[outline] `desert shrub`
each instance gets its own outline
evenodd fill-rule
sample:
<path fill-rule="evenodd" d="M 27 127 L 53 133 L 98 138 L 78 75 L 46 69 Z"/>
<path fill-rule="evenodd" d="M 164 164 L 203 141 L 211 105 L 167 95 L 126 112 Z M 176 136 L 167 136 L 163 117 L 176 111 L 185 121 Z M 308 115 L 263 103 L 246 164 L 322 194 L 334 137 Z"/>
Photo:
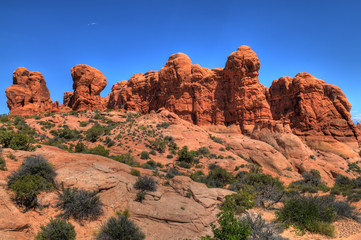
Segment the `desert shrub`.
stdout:
<path fill-rule="evenodd" d="M 146 193 L 145 191 L 141 191 L 137 192 L 135 201 L 140 202 L 141 202 L 145 199 Z"/>
<path fill-rule="evenodd" d="M 156 167 L 156 162 L 153 160 L 149 160 L 151 161 L 147 161 L 146 163 L 140 165 L 141 168 L 152 170 L 156 170 L 157 166 Z"/>
<path fill-rule="evenodd" d="M 251 229 L 249 224 L 244 220 L 240 220 L 235 217 L 233 212 L 231 211 L 223 211 L 217 215 L 218 219 L 218 227 L 212 224 L 211 224 L 213 235 L 213 237 L 208 236 L 204 237 L 202 237 L 202 240 L 247 240 L 251 233 Z"/>
<path fill-rule="evenodd" d="M 0 122 L 3 123 L 4 123 L 9 121 L 8 115 L 4 114 L 0 114 Z"/>
<path fill-rule="evenodd" d="M 229 189 L 233 191 L 245 190 L 249 192 L 253 192 L 255 195 L 255 206 L 267 207 L 281 200 L 285 194 L 285 190 L 282 182 L 280 182 L 278 178 L 274 178 L 270 175 L 261 173 L 260 169 L 255 168 L 248 173 L 243 171 L 239 172 L 236 177 L 238 179 L 230 185 Z"/>
<path fill-rule="evenodd" d="M 204 176 L 205 176 L 204 172 L 201 170 L 196 170 L 198 171 L 194 172 L 190 175 L 190 178 L 194 181 L 200 182 L 202 181 Z"/>
<path fill-rule="evenodd" d="M 109 155 L 110 150 L 105 149 L 105 147 L 101 145 L 99 145 L 93 148 L 88 149 L 87 152 L 88 153 L 92 154 L 99 155 L 103 156 L 108 157 Z"/>
<path fill-rule="evenodd" d="M 163 139 L 159 138 L 155 138 L 157 139 L 150 141 L 150 145 L 149 147 L 154 150 L 159 152 L 160 153 L 164 153 L 166 148 L 166 145 L 167 141 Z"/>
<path fill-rule="evenodd" d="M 114 142 L 111 138 L 107 137 L 106 136 L 105 143 L 107 146 L 109 148 L 115 145 L 115 140 Z"/>
<path fill-rule="evenodd" d="M 193 164 L 195 154 L 193 153 L 195 152 L 189 151 L 188 152 L 188 148 L 187 146 L 183 146 L 183 148 L 177 152 L 178 156 L 178 157 L 177 161 L 182 162 L 189 164 Z"/>
<path fill-rule="evenodd" d="M 51 133 L 52 134 L 55 136 L 66 139 L 67 140 L 75 140 L 79 138 L 80 136 L 79 132 L 75 129 L 70 129 L 66 126 L 62 126 L 64 127 L 61 129 L 56 130 L 58 131 L 52 130 Z"/>
<path fill-rule="evenodd" d="M 119 162 L 124 163 L 130 166 L 137 166 L 138 164 L 138 163 L 134 161 L 134 157 L 130 154 L 132 153 L 127 153 L 125 154 L 118 155 L 116 156 L 112 156 L 111 158 Z"/>
<path fill-rule="evenodd" d="M 166 157 L 169 159 L 172 159 L 174 156 L 172 154 L 168 154 Z"/>
<path fill-rule="evenodd" d="M 80 127 L 85 127 L 89 124 L 87 122 L 83 121 L 82 121 L 79 123 Z"/>
<path fill-rule="evenodd" d="M 24 134 L 11 131 L 0 131 L 0 144 L 1 144 L 3 148 L 10 148 L 14 150 L 24 150 L 29 151 L 34 150 L 36 149 L 32 148 L 31 143 L 32 142 L 31 138 Z"/>
<path fill-rule="evenodd" d="M 0 170 L 5 171 L 7 170 L 6 166 L 6 162 L 1 156 L 0 159 Z"/>
<path fill-rule="evenodd" d="M 327 192 L 329 189 L 326 185 L 322 183 L 320 174 L 318 170 L 313 169 L 309 172 L 304 172 L 302 175 L 304 179 L 302 180 L 297 181 L 293 182 L 289 185 L 289 189 L 293 190 L 297 190 L 303 192 L 308 192 L 315 193 L 320 190 Z"/>
<path fill-rule="evenodd" d="M 65 188 L 59 195 L 59 201 L 56 206 L 63 210 L 63 213 L 59 215 L 67 219 L 71 217 L 75 219 L 80 221 L 89 219 L 92 220 L 96 220 L 103 212 L 103 208 L 102 210 L 103 205 L 100 200 L 99 196 L 97 196 L 97 191 L 92 191 L 80 190 L 76 188 Z"/>
<path fill-rule="evenodd" d="M 168 122 L 164 122 L 160 124 L 157 124 L 156 127 L 159 128 L 165 128 L 165 129 L 169 127 L 170 125 L 170 123 Z"/>
<path fill-rule="evenodd" d="M 27 174 L 16 179 L 9 187 L 10 190 L 14 191 L 15 194 L 14 199 L 17 204 L 26 208 L 26 210 L 37 207 L 38 205 L 37 199 L 37 195 L 42 191 L 47 191 L 53 189 L 53 185 L 44 178 L 37 174 L 33 175 Z"/>
<path fill-rule="evenodd" d="M 222 144 L 223 144 L 223 143 L 222 139 L 216 137 L 210 134 L 211 135 L 209 135 L 212 140 L 217 143 Z"/>
<path fill-rule="evenodd" d="M 355 179 L 351 179 L 347 177 L 342 175 L 338 175 L 336 178 L 335 183 L 331 190 L 331 194 L 337 194 L 335 195 L 341 194 L 345 196 L 347 196 L 348 201 L 357 201 L 361 200 L 361 177 L 359 177 Z"/>
<path fill-rule="evenodd" d="M 201 182 L 203 182 L 208 185 L 206 186 L 213 187 L 217 187 L 221 188 L 228 184 L 232 183 L 233 179 L 233 177 L 232 173 L 225 171 L 227 170 L 218 166 L 211 170 L 206 177 L 201 180 Z"/>
<path fill-rule="evenodd" d="M 86 148 L 84 144 L 85 143 L 79 142 L 78 142 L 75 147 L 75 152 L 78 153 L 86 152 L 87 149 Z"/>
<path fill-rule="evenodd" d="M 98 124 L 96 124 L 90 128 L 85 132 L 86 140 L 93 142 L 96 142 L 99 138 L 101 136 L 105 134 L 109 134 L 110 133 L 110 129 L 106 127 L 102 126 Z"/>
<path fill-rule="evenodd" d="M 155 150 L 151 150 L 150 152 L 149 150 L 149 154 L 156 156 L 154 155 L 156 155 L 156 151 Z"/>
<path fill-rule="evenodd" d="M 134 222 L 129 219 L 125 216 L 124 215 L 120 215 L 116 217 L 112 217 L 102 226 L 100 231 L 96 238 L 98 240 L 116 240 L 120 239 L 135 240 L 142 240 L 146 237 L 145 236 L 142 232 L 134 223 Z"/>
<path fill-rule="evenodd" d="M 287 228 L 290 224 L 297 228 L 304 232 L 305 230 L 330 236 L 334 235 L 334 227 L 330 224 L 337 218 L 337 213 L 330 203 L 328 197 L 311 197 L 301 196 L 299 197 L 293 197 L 286 200 L 282 209 L 277 212 L 276 213 L 278 221 L 283 222 Z"/>
<path fill-rule="evenodd" d="M 255 196 L 252 194 L 245 191 L 240 191 L 240 192 L 229 195 L 226 196 L 220 208 L 224 211 L 234 211 L 235 214 L 239 214 L 245 212 L 245 210 L 252 208 L 254 206 L 254 202 Z"/>
<path fill-rule="evenodd" d="M 360 166 L 357 165 L 357 163 L 349 163 L 348 166 L 349 170 L 348 168 L 348 171 L 353 171 L 357 173 L 361 173 L 361 170 Z"/>
<path fill-rule="evenodd" d="M 205 156 L 210 154 L 210 152 L 208 148 L 206 147 L 201 147 L 198 149 L 198 153 L 202 155 L 206 155 Z"/>
<path fill-rule="evenodd" d="M 170 178 L 169 179 L 173 178 L 177 175 L 181 175 L 181 172 L 179 171 L 175 168 L 169 168 L 166 175 L 166 178 Z"/>
<path fill-rule="evenodd" d="M 12 184 L 18 179 L 27 175 L 38 175 L 43 178 L 47 180 L 48 182 L 53 183 L 53 180 L 56 175 L 56 173 L 51 163 L 50 163 L 41 155 L 34 155 L 27 157 L 22 164 L 15 172 L 8 176 L 8 187 Z"/>
<path fill-rule="evenodd" d="M 140 158 L 143 159 L 149 159 L 149 157 L 150 157 L 148 152 L 146 151 L 142 151 L 140 155 Z"/>
<path fill-rule="evenodd" d="M 267 224 L 260 214 L 256 216 L 252 216 L 248 213 L 246 213 L 246 215 L 241 219 L 247 223 L 251 230 L 250 236 L 249 236 L 248 240 L 285 240 L 287 239 L 280 236 L 279 236 L 276 230 L 276 227 L 272 224 Z"/>
<path fill-rule="evenodd" d="M 41 226 L 41 231 L 36 235 L 35 240 L 75 240 L 76 238 L 76 233 L 73 225 L 69 222 L 68 222 L 64 219 L 51 219 L 49 223 L 45 226 Z"/>
<path fill-rule="evenodd" d="M 131 175 L 136 176 L 140 176 L 140 171 L 135 169 L 131 169 Z"/>
<path fill-rule="evenodd" d="M 145 176 L 138 178 L 138 179 L 134 185 L 134 188 L 138 190 L 146 191 L 150 191 L 152 192 L 156 191 L 157 187 L 158 181 L 151 177 Z"/>

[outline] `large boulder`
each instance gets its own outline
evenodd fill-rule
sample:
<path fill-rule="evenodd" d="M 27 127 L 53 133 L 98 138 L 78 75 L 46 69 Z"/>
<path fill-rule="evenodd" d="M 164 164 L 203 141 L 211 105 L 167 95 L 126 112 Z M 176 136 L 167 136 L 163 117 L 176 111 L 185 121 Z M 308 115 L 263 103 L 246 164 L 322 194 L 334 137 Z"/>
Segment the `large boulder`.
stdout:
<path fill-rule="evenodd" d="M 52 112 L 58 110 L 58 103 L 57 101 L 53 103 L 50 97 L 50 94 L 43 76 L 40 72 L 29 72 L 25 67 L 19 67 L 13 74 L 13 85 L 7 88 L 5 92 L 7 97 L 7 104 L 11 114 L 22 115 L 32 115 L 44 112 Z"/>
<path fill-rule="evenodd" d="M 107 81 L 105 75 L 97 69 L 84 64 L 74 66 L 71 70 L 71 74 L 73 79 L 73 88 L 74 92 L 66 92 L 64 95 L 63 104 L 77 111 L 86 110 L 106 110 L 107 99 L 101 98 L 100 93 L 107 85 Z"/>

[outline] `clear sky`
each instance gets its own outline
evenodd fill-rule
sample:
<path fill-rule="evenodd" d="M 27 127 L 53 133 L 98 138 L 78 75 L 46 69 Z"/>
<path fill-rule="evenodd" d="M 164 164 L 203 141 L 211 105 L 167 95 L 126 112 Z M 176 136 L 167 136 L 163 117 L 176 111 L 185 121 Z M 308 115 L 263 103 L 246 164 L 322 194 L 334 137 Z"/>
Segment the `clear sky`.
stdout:
<path fill-rule="evenodd" d="M 209 68 L 224 67 L 228 55 L 242 45 L 249 45 L 258 55 L 261 61 L 260 82 L 266 86 L 270 86 L 273 80 L 283 76 L 294 76 L 300 72 L 308 72 L 328 83 L 338 85 L 346 95 L 353 106 L 352 113 L 354 120 L 361 120 L 361 0 L 306 0 L 298 1 L 292 0 L 202 1 L 192 0 L 168 1 L 74 0 L 0 0 L 0 113 L 7 113 L 5 89 L 12 84 L 12 73 L 18 67 L 23 66 L 32 71 L 40 71 L 44 76 L 53 101 L 57 100 L 62 104 L 63 92 L 72 91 L 72 80 L 69 69 L 77 64 L 87 64 L 101 70 L 107 78 L 108 85 L 101 95 L 106 96 L 111 90 L 112 85 L 122 80 L 128 80 L 133 74 L 150 70 L 158 70 L 164 65 L 171 54 L 178 52 L 185 52 L 196 63 Z"/>

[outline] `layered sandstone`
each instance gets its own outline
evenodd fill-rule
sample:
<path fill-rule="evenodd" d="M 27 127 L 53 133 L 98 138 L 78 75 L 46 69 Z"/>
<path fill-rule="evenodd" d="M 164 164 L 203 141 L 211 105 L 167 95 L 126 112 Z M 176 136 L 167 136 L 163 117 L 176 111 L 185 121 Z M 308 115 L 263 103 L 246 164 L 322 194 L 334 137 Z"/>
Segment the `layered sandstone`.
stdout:
<path fill-rule="evenodd" d="M 85 110 L 105 110 L 106 106 L 107 98 L 105 99 L 101 98 L 100 93 L 106 86 L 107 82 L 106 77 L 97 69 L 84 64 L 74 66 L 71 70 L 71 74 L 73 79 L 73 88 L 74 92 L 66 92 L 63 99 L 64 105 L 78 111 Z"/>
<path fill-rule="evenodd" d="M 259 83 L 258 74 L 260 63 L 256 53 L 247 46 L 241 46 L 229 56 L 224 68 L 212 69 L 204 68 L 197 64 L 193 65 L 189 57 L 182 53 L 172 54 L 161 71 L 150 71 L 133 75 L 129 81 L 125 81 L 115 84 L 109 96 L 108 108 L 113 109 L 123 108 L 144 113 L 163 108 L 175 113 L 184 119 L 199 125 L 218 124 L 230 125 L 234 124 L 239 125 L 244 133 L 250 134 L 263 128 L 271 129 L 281 125 L 285 127 L 290 126 L 295 134 L 301 136 L 326 136 L 338 140 L 357 143 L 361 135 L 359 130 L 351 120 L 350 110 L 351 106 L 343 92 L 337 87 L 318 79 L 307 73 L 298 73 L 295 78 L 285 77 L 275 80 L 270 88 L 266 87 Z"/>
<path fill-rule="evenodd" d="M 7 104 L 11 114 L 22 115 L 32 115 L 44 112 L 52 112 L 58 110 L 58 102 L 52 102 L 49 91 L 46 85 L 46 82 L 43 76 L 40 72 L 29 72 L 25 67 L 19 67 L 13 74 L 13 85 L 7 88 L 5 92 L 7 97 Z"/>

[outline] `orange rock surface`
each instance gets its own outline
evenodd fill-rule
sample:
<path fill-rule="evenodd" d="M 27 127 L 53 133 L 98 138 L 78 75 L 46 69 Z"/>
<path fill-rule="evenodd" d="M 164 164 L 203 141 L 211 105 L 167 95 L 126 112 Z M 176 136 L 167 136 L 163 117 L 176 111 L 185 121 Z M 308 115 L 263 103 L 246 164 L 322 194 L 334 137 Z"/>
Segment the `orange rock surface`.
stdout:
<path fill-rule="evenodd" d="M 325 136 L 338 141 L 360 142 L 360 131 L 352 122 L 350 113 L 351 105 L 344 94 L 337 86 L 331 85 L 306 73 L 298 73 L 295 78 L 285 77 L 275 80 L 270 88 L 266 87 L 259 83 L 258 74 L 260 63 L 256 53 L 247 46 L 241 46 L 229 56 L 224 69 L 208 69 L 192 63 L 189 57 L 182 53 L 173 54 L 160 71 L 150 71 L 133 75 L 129 81 L 120 82 L 114 85 L 109 96 L 108 108 L 113 109 L 124 108 L 128 110 L 138 111 L 145 113 L 163 108 L 175 113 L 184 119 L 199 125 L 219 124 L 226 125 L 237 124 L 244 133 L 250 134 L 254 131 L 264 127 L 271 129 L 280 124 L 285 126 L 289 124 L 294 134 L 301 136 Z"/>
<path fill-rule="evenodd" d="M 7 97 L 7 104 L 10 110 L 10 114 L 23 115 L 33 115 L 38 113 L 47 112 L 52 112 L 58 110 L 58 104 L 57 100 L 54 104 L 50 98 L 50 94 L 43 76 L 40 72 L 29 72 L 25 67 L 19 67 L 13 74 L 13 85 L 7 88 L 5 92 Z"/>
<path fill-rule="evenodd" d="M 80 111 L 83 110 L 105 110 L 107 99 L 100 98 L 100 92 L 106 87 L 107 83 L 106 77 L 98 70 L 94 68 L 83 64 L 74 66 L 71 70 L 71 74 L 74 82 L 73 87 L 74 92 L 66 92 L 63 99 L 64 105 L 68 106 L 74 110 Z"/>

